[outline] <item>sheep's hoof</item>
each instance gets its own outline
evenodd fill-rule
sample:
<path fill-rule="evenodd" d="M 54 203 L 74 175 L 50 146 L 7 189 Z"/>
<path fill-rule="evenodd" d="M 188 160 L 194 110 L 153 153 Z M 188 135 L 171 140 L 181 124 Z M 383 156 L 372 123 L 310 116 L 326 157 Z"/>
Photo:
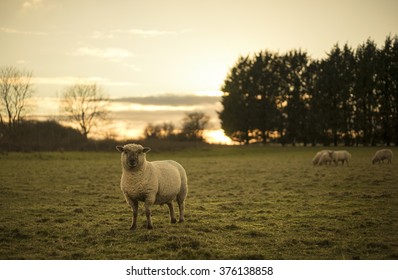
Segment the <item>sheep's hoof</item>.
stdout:
<path fill-rule="evenodd" d="M 132 225 L 129 230 L 134 231 L 136 229 L 136 225 Z"/>
<path fill-rule="evenodd" d="M 183 223 L 184 221 L 184 219 L 180 219 L 179 222 L 179 223 Z"/>
<path fill-rule="evenodd" d="M 173 224 L 177 223 L 177 219 L 173 218 L 175 219 L 171 219 L 171 223 Z"/>
<path fill-rule="evenodd" d="M 154 229 L 153 225 L 147 225 L 147 229 L 149 230 L 153 230 Z"/>

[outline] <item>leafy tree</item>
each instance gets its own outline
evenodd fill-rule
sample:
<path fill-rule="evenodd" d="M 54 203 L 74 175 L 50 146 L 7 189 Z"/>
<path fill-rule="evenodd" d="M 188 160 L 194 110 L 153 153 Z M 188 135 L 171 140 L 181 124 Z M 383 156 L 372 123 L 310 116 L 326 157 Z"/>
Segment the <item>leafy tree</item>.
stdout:
<path fill-rule="evenodd" d="M 282 55 L 266 51 L 257 53 L 252 57 L 240 57 L 228 74 L 221 89 L 224 93 L 222 98 L 223 110 L 218 113 L 225 133 L 234 140 L 245 144 L 261 141 L 265 143 L 270 140 L 270 135 L 277 131 L 280 144 L 301 142 L 305 145 L 310 142 L 313 146 L 318 143 L 338 145 L 342 143 L 346 145 L 362 144 L 369 145 L 398 143 L 398 36 L 388 36 L 382 48 L 378 48 L 371 39 L 353 49 L 346 44 L 341 48 L 337 43 L 327 55 L 325 59 L 312 61 L 304 51 L 292 51 Z"/>
<path fill-rule="evenodd" d="M 392 104 L 391 107 L 392 139 L 396 146 L 398 146 L 398 36 L 395 36 L 392 41 L 391 53 L 389 55 L 389 65 L 388 71 L 391 83 L 390 90 L 388 91 L 391 96 L 391 100 Z"/>
<path fill-rule="evenodd" d="M 222 99 L 224 110 L 219 113 L 223 129 L 233 140 L 245 143 L 263 141 L 265 144 L 271 135 L 278 131 L 282 142 L 287 137 L 294 141 L 306 138 L 306 133 L 303 131 L 309 108 L 309 96 L 307 92 L 306 69 L 310 62 L 305 52 L 292 52 L 284 56 L 266 51 L 256 54 L 253 58 L 241 57 L 232 69 L 224 83 L 222 90 L 225 94 Z"/>
<path fill-rule="evenodd" d="M 287 117 L 287 126 L 286 128 L 288 141 L 295 145 L 297 141 L 303 141 L 307 144 L 307 140 L 305 124 L 307 123 L 309 106 L 309 96 L 307 93 L 306 71 L 309 64 L 309 58 L 305 52 L 297 51 L 293 51 L 286 54 L 283 59 L 284 63 L 284 70 L 281 74 L 285 81 L 285 86 L 284 90 L 286 105 L 283 109 Z"/>
<path fill-rule="evenodd" d="M 222 97 L 222 104 L 224 105 L 224 109 L 220 112 L 218 112 L 222 128 L 231 139 L 238 142 L 248 144 L 250 140 L 250 131 L 252 127 L 251 122 L 251 108 L 249 107 L 250 89 L 250 71 L 252 62 L 251 62 L 249 57 L 240 57 L 237 62 L 228 75 L 221 89 L 225 93 Z"/>
<path fill-rule="evenodd" d="M 355 75 L 355 71 L 356 65 L 355 56 L 353 50 L 345 43 L 342 53 L 342 59 L 340 67 L 341 69 L 342 75 L 340 75 L 341 90 L 341 99 L 340 103 L 342 112 L 340 127 L 340 129 L 345 145 L 348 146 L 352 144 L 352 141 L 355 136 L 353 127 L 354 119 L 354 97 Z"/>
<path fill-rule="evenodd" d="M 306 77 L 307 81 L 307 86 L 306 86 L 308 97 L 308 102 L 307 104 L 309 113 L 305 127 L 305 132 L 309 141 L 313 147 L 314 146 L 321 141 L 321 133 L 323 126 L 323 117 L 324 111 L 321 106 L 322 98 L 320 98 L 319 79 L 320 72 L 321 68 L 321 64 L 319 60 L 311 61 L 307 69 Z"/>
<path fill-rule="evenodd" d="M 330 139 L 334 145 L 338 145 L 339 140 L 344 139 L 346 145 L 349 145 L 352 137 L 353 107 L 353 92 L 355 69 L 355 61 L 353 52 L 346 44 L 342 50 L 336 43 L 326 58 L 320 63 L 321 67 L 318 80 L 318 92 L 321 96 L 321 102 L 319 105 L 323 110 L 323 118 L 324 122 L 323 131 L 328 143 Z"/>
<path fill-rule="evenodd" d="M 397 36 L 394 37 L 388 36 L 385 41 L 384 47 L 379 50 L 378 84 L 377 87 L 378 101 L 380 108 L 378 112 L 379 116 L 380 139 L 389 146 L 394 140 L 397 145 L 398 124 L 397 123 L 398 117 L 397 113 L 398 109 L 398 58 L 398 40 Z"/>
<path fill-rule="evenodd" d="M 357 64 L 356 71 L 356 83 L 354 89 L 356 110 L 355 118 L 357 134 L 361 136 L 364 145 L 376 145 L 376 130 L 377 112 L 379 109 L 378 98 L 376 90 L 377 82 L 377 49 L 376 45 L 373 41 L 369 40 L 357 48 L 356 55 Z"/>
<path fill-rule="evenodd" d="M 264 51 L 255 55 L 253 64 L 251 70 L 251 75 L 253 82 L 253 87 L 254 103 L 253 108 L 255 116 L 253 122 L 254 126 L 258 132 L 258 136 L 256 140 L 265 143 L 270 140 L 271 136 L 277 129 L 280 118 L 280 112 L 278 109 L 278 102 L 280 78 L 278 75 L 278 63 L 280 62 L 279 55 L 268 51 Z"/>

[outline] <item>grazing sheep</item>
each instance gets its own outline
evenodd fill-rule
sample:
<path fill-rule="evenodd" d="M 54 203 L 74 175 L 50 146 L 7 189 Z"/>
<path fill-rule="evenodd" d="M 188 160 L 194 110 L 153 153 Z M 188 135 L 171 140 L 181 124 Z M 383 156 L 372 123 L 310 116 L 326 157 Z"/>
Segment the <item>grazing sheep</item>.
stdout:
<path fill-rule="evenodd" d="M 351 154 L 348 152 L 344 150 L 340 151 L 332 151 L 331 156 L 332 159 L 336 166 L 340 160 L 342 163 L 343 166 L 345 161 L 348 167 L 349 164 L 349 160 L 351 159 Z"/>
<path fill-rule="evenodd" d="M 392 164 L 392 159 L 393 155 L 392 151 L 389 149 L 382 149 L 377 151 L 372 159 L 372 164 L 383 162 L 383 164 L 385 159 L 386 159 L 388 163 Z"/>
<path fill-rule="evenodd" d="M 331 158 L 332 151 L 327 151 L 323 153 L 320 158 L 318 162 L 318 165 L 329 164 L 329 166 L 332 162 L 332 156 Z"/>
<path fill-rule="evenodd" d="M 328 150 L 323 150 L 316 153 L 316 154 L 312 160 L 313 165 L 322 165 L 324 163 L 331 163 L 331 159 L 329 155 L 332 151 Z"/>
<path fill-rule="evenodd" d="M 173 200 L 177 201 L 179 208 L 179 222 L 184 222 L 184 205 L 188 190 L 187 177 L 184 168 L 177 162 L 170 160 L 150 162 L 146 160 L 146 153 L 150 151 L 150 148 L 135 144 L 129 144 L 122 146 L 115 147 L 121 154 L 122 175 L 121 180 L 121 188 L 128 204 L 132 207 L 133 213 L 132 224 L 130 230 L 136 229 L 136 224 L 138 212 L 138 202 L 141 201 L 145 203 L 145 212 L 147 220 L 147 229 L 153 229 L 151 217 L 151 206 L 155 204 L 167 204 L 170 212 L 171 223 L 177 222 L 172 202 Z"/>

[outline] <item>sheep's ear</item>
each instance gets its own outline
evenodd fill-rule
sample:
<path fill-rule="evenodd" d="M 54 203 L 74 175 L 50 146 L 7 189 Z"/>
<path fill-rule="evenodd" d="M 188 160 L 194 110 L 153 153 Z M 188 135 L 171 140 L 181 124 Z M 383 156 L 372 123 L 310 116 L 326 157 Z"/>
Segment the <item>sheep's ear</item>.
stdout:
<path fill-rule="evenodd" d="M 124 150 L 123 146 L 116 146 L 116 148 L 119 152 L 123 152 Z"/>
<path fill-rule="evenodd" d="M 144 153 L 147 153 L 152 149 L 148 147 L 144 147 L 143 150 Z"/>

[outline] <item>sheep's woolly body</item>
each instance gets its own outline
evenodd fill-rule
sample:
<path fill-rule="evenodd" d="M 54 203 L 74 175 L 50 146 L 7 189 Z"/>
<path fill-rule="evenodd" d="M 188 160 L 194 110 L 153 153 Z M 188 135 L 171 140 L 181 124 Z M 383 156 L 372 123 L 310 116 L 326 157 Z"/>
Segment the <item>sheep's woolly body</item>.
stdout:
<path fill-rule="evenodd" d="M 372 162 L 373 164 L 376 163 L 384 162 L 384 160 L 388 160 L 386 161 L 391 164 L 392 162 L 393 153 L 392 152 L 390 149 L 382 149 L 377 151 L 372 159 Z"/>
<path fill-rule="evenodd" d="M 344 150 L 340 151 L 334 151 L 331 153 L 331 157 L 333 161 L 337 166 L 339 161 L 343 162 L 342 163 L 343 166 L 345 161 L 347 165 L 348 165 L 351 158 L 351 154 L 347 151 Z"/>
<path fill-rule="evenodd" d="M 184 222 L 184 205 L 188 190 L 187 177 L 184 168 L 177 162 L 170 160 L 150 162 L 146 160 L 146 154 L 151 149 L 135 144 L 129 144 L 122 147 L 118 145 L 117 149 L 121 152 L 122 175 L 121 182 L 121 189 L 127 201 L 133 210 L 133 220 L 131 229 L 135 229 L 136 225 L 138 206 L 139 201 L 145 202 L 145 211 L 147 218 L 147 226 L 149 229 L 153 228 L 151 217 L 150 207 L 155 204 L 167 204 L 170 211 L 171 222 L 175 223 L 176 219 L 172 202 L 176 200 L 179 207 L 180 217 L 179 221 Z"/>
<path fill-rule="evenodd" d="M 187 178 L 185 174 L 185 171 L 181 165 L 174 161 L 168 160 L 164 161 L 145 162 L 145 169 L 134 172 L 130 172 L 123 169 L 121 184 L 121 188 L 124 194 L 131 199 L 135 199 L 139 201 L 144 201 L 149 196 L 155 195 L 155 199 L 154 204 L 163 204 L 175 200 L 179 193 L 185 193 L 188 191 L 183 189 L 187 187 Z"/>

